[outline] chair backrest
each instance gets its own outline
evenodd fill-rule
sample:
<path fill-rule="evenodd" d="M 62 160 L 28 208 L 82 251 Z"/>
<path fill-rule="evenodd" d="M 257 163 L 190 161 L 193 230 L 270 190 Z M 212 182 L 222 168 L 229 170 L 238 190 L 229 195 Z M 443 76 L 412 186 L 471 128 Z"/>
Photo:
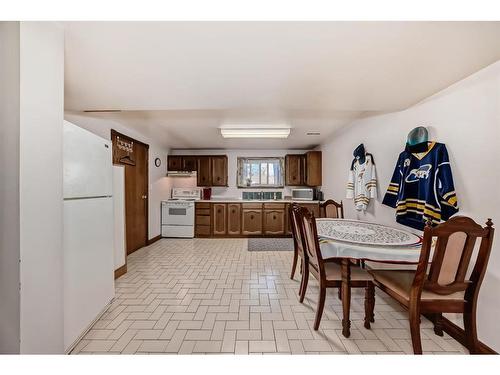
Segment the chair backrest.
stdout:
<path fill-rule="evenodd" d="M 295 247 L 301 257 L 305 257 L 305 250 L 304 239 L 301 232 L 297 209 L 300 207 L 296 203 L 292 203 L 290 207 L 289 214 L 289 219 L 290 219 L 292 235 Z"/>
<path fill-rule="evenodd" d="M 297 207 L 296 211 L 298 220 L 300 224 L 299 228 L 302 233 L 304 240 L 305 251 L 309 265 L 313 267 L 318 272 L 320 276 L 324 275 L 324 264 L 320 249 L 315 218 L 313 214 L 307 209 L 303 207 Z"/>
<path fill-rule="evenodd" d="M 344 219 L 343 205 L 342 201 L 339 203 L 331 199 L 328 200 L 322 203 L 320 203 L 320 217 L 325 218 L 339 218 Z"/>
<path fill-rule="evenodd" d="M 493 224 L 489 218 L 484 228 L 468 217 L 456 216 L 433 228 L 429 222 L 424 229 L 424 236 L 421 255 L 413 286 L 419 285 L 424 289 L 442 295 L 447 295 L 461 291 L 466 291 L 466 298 L 470 299 L 477 295 L 485 273 L 492 245 L 494 231 Z M 481 241 L 472 271 L 468 278 L 467 275 L 477 239 Z M 430 268 L 427 272 L 433 239 L 435 239 L 435 245 Z"/>

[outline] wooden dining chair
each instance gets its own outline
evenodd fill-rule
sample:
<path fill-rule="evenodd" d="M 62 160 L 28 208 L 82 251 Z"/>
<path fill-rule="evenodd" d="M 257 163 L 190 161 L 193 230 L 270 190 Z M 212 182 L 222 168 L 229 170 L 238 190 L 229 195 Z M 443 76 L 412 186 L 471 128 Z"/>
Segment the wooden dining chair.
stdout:
<path fill-rule="evenodd" d="M 429 221 L 424 230 L 424 236 L 418 265 L 416 270 L 374 270 L 370 271 L 374 278 L 375 285 L 395 299 L 409 310 L 409 321 L 414 354 L 422 354 L 420 331 L 420 314 L 431 314 L 434 318 L 436 334 L 442 335 L 442 329 L 440 323 L 443 313 L 462 313 L 466 337 L 466 345 L 470 353 L 478 353 L 478 342 L 476 326 L 476 315 L 477 301 L 480 288 L 486 269 L 491 250 L 494 232 L 493 224 L 489 218 L 484 228 L 468 217 L 457 216 L 433 228 Z M 471 274 L 467 276 L 476 242 L 480 238 L 480 244 Z M 433 239 L 436 239 L 431 263 L 429 269 L 429 261 Z"/>
<path fill-rule="evenodd" d="M 289 215 L 289 219 L 291 224 L 291 228 L 294 247 L 294 251 L 291 274 L 290 278 L 294 280 L 294 275 L 296 270 L 298 261 L 300 260 L 301 280 L 299 288 L 300 303 L 303 301 L 303 295 L 302 290 L 304 287 L 304 279 L 305 269 L 307 269 L 307 262 L 304 262 L 305 256 L 303 241 L 299 227 L 299 224 L 296 219 L 296 215 L 294 215 L 294 211 L 299 207 L 295 202 L 290 205 Z"/>
<path fill-rule="evenodd" d="M 318 280 L 320 290 L 314 325 L 314 330 L 318 330 L 324 308 L 327 288 L 341 288 L 342 284 L 341 266 L 335 262 L 325 261 L 321 254 L 315 218 L 307 209 L 297 206 L 292 211 L 295 216 L 294 220 L 299 224 L 298 227 L 303 244 L 304 254 L 304 261 L 307 265 L 303 270 L 303 279 L 300 300 L 303 301 L 307 288 L 309 272 Z M 364 326 L 370 329 L 370 322 L 374 321 L 373 311 L 375 302 L 373 278 L 367 271 L 360 268 L 351 268 L 351 287 L 365 287 L 365 311 Z"/>
<path fill-rule="evenodd" d="M 320 217 L 323 218 L 337 218 L 342 219 L 344 218 L 343 205 L 342 201 L 339 203 L 331 199 L 329 199 L 319 205 L 320 207 Z"/>

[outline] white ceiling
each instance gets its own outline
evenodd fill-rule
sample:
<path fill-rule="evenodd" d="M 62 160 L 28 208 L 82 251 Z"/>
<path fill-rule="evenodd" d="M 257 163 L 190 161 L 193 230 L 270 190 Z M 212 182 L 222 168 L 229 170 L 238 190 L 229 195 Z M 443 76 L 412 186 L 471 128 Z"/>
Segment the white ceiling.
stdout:
<path fill-rule="evenodd" d="M 461 79 L 500 59 L 500 22 L 65 22 L 66 38 L 65 107 L 71 111 L 106 109 L 118 109 L 125 112 L 87 116 L 110 118 L 122 122 L 170 147 L 181 148 L 305 148 L 319 143 L 338 128 L 369 112 L 397 111 L 408 107 Z M 216 127 L 228 123 L 289 123 L 293 128 L 292 135 L 286 141 L 222 140 Z M 321 131 L 321 137 L 305 137 L 305 131 Z"/>

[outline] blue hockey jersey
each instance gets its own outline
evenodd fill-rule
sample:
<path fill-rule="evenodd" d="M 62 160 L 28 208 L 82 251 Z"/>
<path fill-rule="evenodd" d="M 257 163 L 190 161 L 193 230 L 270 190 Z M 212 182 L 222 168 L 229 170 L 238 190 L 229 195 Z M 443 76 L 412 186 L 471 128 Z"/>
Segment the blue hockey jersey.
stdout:
<path fill-rule="evenodd" d="M 429 142 L 427 151 L 420 153 L 412 153 L 407 149 L 400 154 L 389 186 L 382 203 L 396 209 L 396 221 L 400 223 L 417 229 L 422 230 L 429 219 L 435 224 L 445 221 L 458 211 L 458 204 L 453 182 L 452 173 L 447 151 L 445 145 L 437 142 Z"/>

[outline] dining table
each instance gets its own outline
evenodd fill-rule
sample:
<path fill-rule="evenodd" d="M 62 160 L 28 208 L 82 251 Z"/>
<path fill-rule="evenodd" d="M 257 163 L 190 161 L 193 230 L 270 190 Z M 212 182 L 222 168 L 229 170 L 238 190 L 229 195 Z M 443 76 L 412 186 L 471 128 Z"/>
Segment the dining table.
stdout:
<path fill-rule="evenodd" d="M 341 295 L 343 315 L 342 324 L 342 333 L 344 337 L 350 337 L 350 319 L 351 281 L 350 274 L 353 263 L 364 263 L 364 261 L 398 264 L 417 264 L 419 260 L 422 240 L 422 236 L 404 229 L 371 222 L 348 219 L 318 218 L 316 223 L 321 253 L 324 260 L 335 259 L 340 261 L 342 278 Z"/>

